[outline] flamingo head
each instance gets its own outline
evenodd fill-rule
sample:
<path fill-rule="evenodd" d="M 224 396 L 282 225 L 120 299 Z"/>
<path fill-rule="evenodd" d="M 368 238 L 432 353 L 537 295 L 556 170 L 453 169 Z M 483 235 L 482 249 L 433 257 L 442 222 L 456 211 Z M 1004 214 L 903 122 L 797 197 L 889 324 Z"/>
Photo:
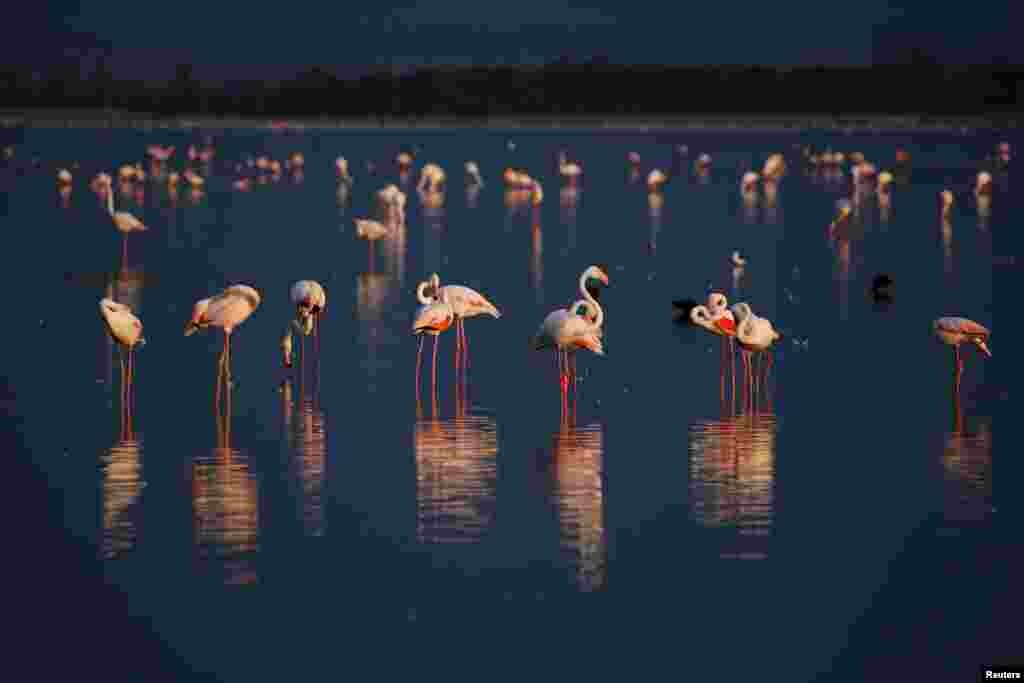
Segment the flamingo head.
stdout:
<path fill-rule="evenodd" d="M 987 345 L 986 340 L 982 337 L 973 337 L 972 341 L 983 353 L 989 357 L 992 357 L 993 354 Z"/>
<path fill-rule="evenodd" d="M 708 296 L 707 303 L 707 310 L 711 313 L 716 316 L 721 312 L 727 310 L 728 305 L 728 301 L 726 296 L 720 292 L 713 292 Z"/>

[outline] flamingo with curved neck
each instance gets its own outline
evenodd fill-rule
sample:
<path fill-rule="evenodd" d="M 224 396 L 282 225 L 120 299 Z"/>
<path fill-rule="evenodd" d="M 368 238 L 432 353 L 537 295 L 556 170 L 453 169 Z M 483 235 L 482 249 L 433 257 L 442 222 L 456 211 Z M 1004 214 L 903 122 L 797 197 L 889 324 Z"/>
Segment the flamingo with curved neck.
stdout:
<path fill-rule="evenodd" d="M 417 297 L 421 304 L 440 302 L 450 305 L 455 314 L 456 336 L 456 361 L 465 356 L 468 365 L 468 339 L 465 332 L 464 319 L 481 315 L 489 315 L 495 318 L 500 318 L 500 313 L 497 308 L 480 293 L 468 287 L 460 285 L 451 285 L 441 286 L 440 276 L 436 273 L 432 273 L 429 280 L 420 283 L 417 288 Z M 429 298 L 426 293 L 429 288 L 432 292 L 433 299 Z"/>

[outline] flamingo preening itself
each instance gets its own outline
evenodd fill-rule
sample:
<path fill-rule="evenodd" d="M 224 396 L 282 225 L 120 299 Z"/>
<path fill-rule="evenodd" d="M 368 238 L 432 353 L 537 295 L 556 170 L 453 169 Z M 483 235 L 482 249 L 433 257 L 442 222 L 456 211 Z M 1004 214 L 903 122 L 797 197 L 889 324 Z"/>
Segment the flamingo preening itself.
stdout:
<path fill-rule="evenodd" d="M 120 354 L 122 403 L 126 406 L 130 405 L 131 390 L 134 374 L 134 348 L 145 344 L 145 340 L 142 334 L 142 323 L 132 312 L 128 305 L 116 302 L 109 298 L 104 298 L 99 303 L 100 312 L 111 338 L 119 345 Z M 126 365 L 125 350 L 127 350 L 127 367 Z"/>
<path fill-rule="evenodd" d="M 223 328 L 224 334 L 224 347 L 219 361 L 218 390 L 222 376 L 230 378 L 230 341 L 233 330 L 247 319 L 260 305 L 261 297 L 255 289 L 246 285 L 232 285 L 216 296 L 200 300 L 194 304 L 192 316 L 185 326 L 184 335 L 189 336 L 200 330 L 211 326 Z M 216 400 L 219 402 L 219 392 Z"/>
<path fill-rule="evenodd" d="M 747 303 L 739 303 L 732 306 L 731 310 L 736 320 L 736 339 L 742 350 L 747 386 L 756 387 L 753 383 L 753 373 L 751 361 L 753 353 L 767 353 L 767 364 L 765 370 L 766 378 L 772 363 L 771 347 L 781 338 L 781 334 L 775 330 L 770 320 L 755 315 Z"/>
<path fill-rule="evenodd" d="M 966 343 L 973 344 L 983 353 L 989 357 L 993 356 L 987 344 L 991 333 L 987 328 L 971 320 L 960 317 L 943 317 L 934 321 L 933 330 L 939 341 L 954 348 L 954 389 L 958 393 L 964 366 L 964 362 L 960 352 L 960 345 Z"/>
<path fill-rule="evenodd" d="M 319 349 L 319 320 L 326 306 L 326 294 L 322 285 L 315 281 L 302 280 L 294 283 L 290 291 L 291 303 L 296 307 L 296 320 L 301 327 L 303 335 L 303 355 L 304 353 L 304 337 L 313 332 L 317 353 Z"/>

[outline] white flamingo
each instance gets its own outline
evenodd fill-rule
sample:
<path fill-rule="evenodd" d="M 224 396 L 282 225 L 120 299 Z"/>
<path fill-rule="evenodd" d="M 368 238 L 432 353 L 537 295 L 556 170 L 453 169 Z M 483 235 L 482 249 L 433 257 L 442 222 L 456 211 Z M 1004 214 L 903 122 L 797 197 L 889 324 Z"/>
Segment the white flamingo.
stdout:
<path fill-rule="evenodd" d="M 581 348 L 587 348 L 599 355 L 605 355 L 601 341 L 604 318 L 603 310 L 586 286 L 588 279 L 596 278 L 608 286 L 609 278 L 601 267 L 592 265 L 581 274 L 578 287 L 584 298 L 566 309 L 559 309 L 549 314 L 544 320 L 533 339 L 534 350 L 553 348 L 557 353 L 560 383 L 564 391 L 568 387 L 569 377 L 569 359 L 568 352 Z M 593 321 L 576 313 L 581 302 L 588 305 L 594 316 Z"/>
<path fill-rule="evenodd" d="M 296 307 L 296 319 L 302 326 L 303 338 L 302 342 L 304 355 L 304 337 L 313 332 L 315 341 L 318 346 L 319 326 L 319 320 L 326 306 L 326 294 L 324 288 L 318 282 L 303 280 L 295 283 L 290 290 L 291 303 Z"/>
<path fill-rule="evenodd" d="M 772 364 L 771 348 L 782 336 L 775 330 L 770 320 L 755 315 L 747 303 L 739 303 L 732 306 L 731 310 L 736 320 L 736 339 L 742 350 L 747 381 L 750 385 L 753 379 L 751 361 L 752 353 L 767 353 L 766 375 Z"/>
<path fill-rule="evenodd" d="M 200 330 L 211 326 L 223 328 L 224 334 L 224 347 L 221 355 L 220 366 L 225 374 L 229 376 L 230 350 L 230 340 L 233 330 L 248 318 L 260 305 L 261 297 L 255 289 L 246 285 L 232 285 L 216 296 L 200 300 L 194 304 L 192 316 L 185 326 L 184 335 L 189 336 Z"/>
<path fill-rule="evenodd" d="M 441 286 L 438 273 L 433 273 L 428 281 L 420 283 L 417 289 L 417 299 L 422 305 L 440 301 L 450 305 L 456 317 L 456 350 L 468 355 L 468 339 L 465 334 L 464 319 L 481 315 L 490 315 L 496 319 L 501 317 L 498 309 L 481 294 L 475 290 L 461 285 L 449 285 Z M 433 299 L 428 298 L 426 294 L 427 288 L 433 292 Z"/>
<path fill-rule="evenodd" d="M 122 385 L 121 389 L 125 400 L 129 396 L 134 374 L 134 348 L 145 344 L 145 340 L 142 334 L 142 323 L 132 312 L 128 305 L 116 302 L 109 298 L 104 298 L 99 303 L 100 312 L 111 338 L 119 345 L 120 355 Z M 126 368 L 124 350 L 127 350 L 127 371 Z"/>
<path fill-rule="evenodd" d="M 116 228 L 123 236 L 122 260 L 123 265 L 127 260 L 127 237 L 128 233 L 145 231 L 147 228 L 140 220 L 130 213 L 122 211 L 115 211 L 113 196 L 114 192 L 108 180 L 106 187 L 106 199 L 108 211 Z"/>

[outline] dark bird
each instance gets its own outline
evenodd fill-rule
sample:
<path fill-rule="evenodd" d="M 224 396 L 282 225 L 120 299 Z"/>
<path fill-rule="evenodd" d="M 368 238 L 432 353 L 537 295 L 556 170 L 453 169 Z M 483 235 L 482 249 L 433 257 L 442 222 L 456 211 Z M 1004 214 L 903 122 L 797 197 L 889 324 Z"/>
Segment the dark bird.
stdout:
<path fill-rule="evenodd" d="M 872 281 L 871 294 L 873 301 L 877 304 L 892 304 L 894 281 L 889 275 L 883 273 L 875 276 Z"/>

